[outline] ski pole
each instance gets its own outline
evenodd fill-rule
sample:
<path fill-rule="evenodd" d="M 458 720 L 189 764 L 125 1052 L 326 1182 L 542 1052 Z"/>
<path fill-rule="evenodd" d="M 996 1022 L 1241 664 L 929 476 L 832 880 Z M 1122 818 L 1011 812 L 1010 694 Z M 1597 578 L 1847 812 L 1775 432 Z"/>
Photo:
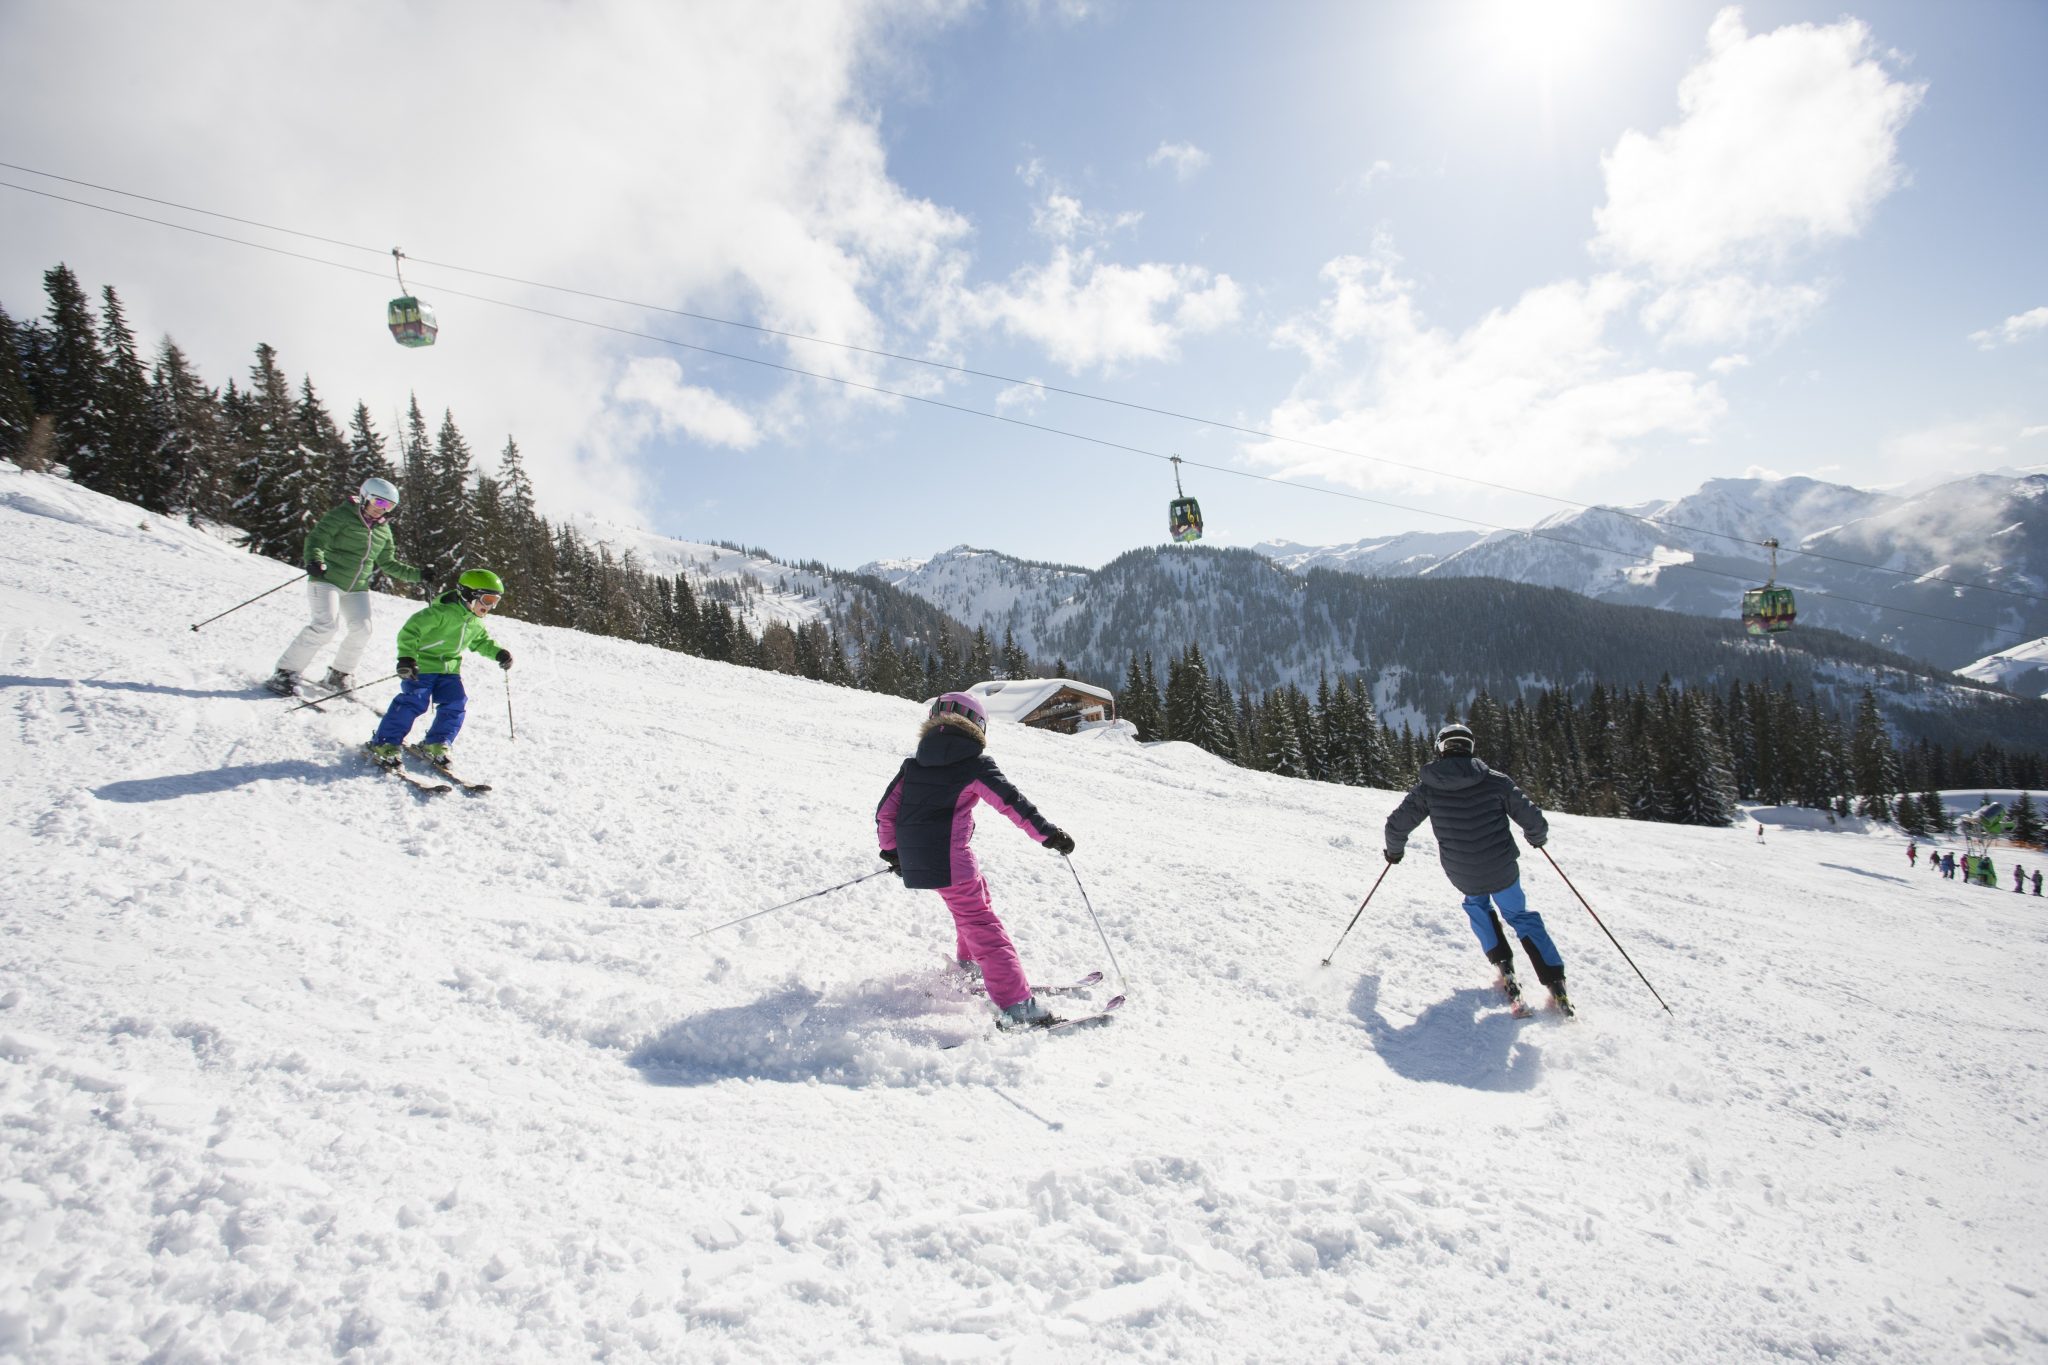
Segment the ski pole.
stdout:
<path fill-rule="evenodd" d="M 1123 974 L 1105 933 L 1074 867 L 1067 855 L 1062 852 L 1061 857 L 1068 867 L 1076 882 L 1077 888 L 1103 942 L 1113 968 L 1117 973 L 1119 984 L 1124 991 L 1128 992 L 1128 983 Z"/>
<path fill-rule="evenodd" d="M 1628 963 L 1668 1014 L 1674 1013 L 1632 960 L 1569 878 L 1557 864 L 1545 848 L 1539 849 L 1592 917 Z"/>
<path fill-rule="evenodd" d="M 243 602 L 201 622 L 191 625 L 190 629 L 195 632 L 199 631 L 202 627 L 293 584 L 303 581 L 312 576 L 309 571 Z"/>
<path fill-rule="evenodd" d="M 1394 864 L 1387 862 L 1376 880 L 1329 954 L 1322 961 L 1321 965 L 1326 967 L 1330 965 L 1335 953 L 1358 920 L 1390 870 Z"/>
<path fill-rule="evenodd" d="M 501 675 L 504 681 L 508 728 L 508 735 L 511 740 L 516 741 L 516 728 L 514 721 L 512 703 L 509 686 L 509 670 L 502 670 Z"/>
<path fill-rule="evenodd" d="M 297 710 L 315 706 L 319 703 L 344 697 L 364 688 L 397 678 L 399 674 L 395 673 L 344 690 L 306 701 L 290 709 L 286 714 L 294 714 Z"/>
<path fill-rule="evenodd" d="M 774 912 L 809 899 L 817 898 L 891 872 L 891 868 L 885 867 L 876 871 L 824 889 L 778 904 L 694 933 L 690 937 L 695 938 Z"/>

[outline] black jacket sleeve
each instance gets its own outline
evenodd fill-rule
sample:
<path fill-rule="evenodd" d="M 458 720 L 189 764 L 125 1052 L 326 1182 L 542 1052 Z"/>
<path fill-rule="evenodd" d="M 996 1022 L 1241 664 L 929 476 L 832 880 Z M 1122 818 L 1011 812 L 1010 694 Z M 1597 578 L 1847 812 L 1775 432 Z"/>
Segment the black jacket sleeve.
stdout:
<path fill-rule="evenodd" d="M 1521 826 L 1526 840 L 1532 848 L 1541 848 L 1547 840 L 1547 820 L 1542 812 L 1511 779 L 1501 775 L 1500 779 L 1504 786 L 1503 799 L 1507 813 Z"/>
<path fill-rule="evenodd" d="M 1410 790 L 1402 802 L 1386 821 L 1384 836 L 1386 850 L 1395 853 L 1403 852 L 1409 835 L 1429 813 L 1428 799 L 1425 787 L 1419 784 Z"/>

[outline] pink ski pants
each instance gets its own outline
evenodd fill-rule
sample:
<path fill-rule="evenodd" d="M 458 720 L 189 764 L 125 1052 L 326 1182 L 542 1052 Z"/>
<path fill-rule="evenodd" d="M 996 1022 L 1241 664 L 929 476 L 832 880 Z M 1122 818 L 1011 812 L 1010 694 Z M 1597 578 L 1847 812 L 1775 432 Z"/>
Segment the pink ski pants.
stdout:
<path fill-rule="evenodd" d="M 1000 1009 L 1023 1001 L 1031 992 L 1016 949 L 1003 925 L 994 913 L 985 879 L 979 878 L 938 889 L 956 925 L 956 958 L 979 964 L 990 1001 Z"/>

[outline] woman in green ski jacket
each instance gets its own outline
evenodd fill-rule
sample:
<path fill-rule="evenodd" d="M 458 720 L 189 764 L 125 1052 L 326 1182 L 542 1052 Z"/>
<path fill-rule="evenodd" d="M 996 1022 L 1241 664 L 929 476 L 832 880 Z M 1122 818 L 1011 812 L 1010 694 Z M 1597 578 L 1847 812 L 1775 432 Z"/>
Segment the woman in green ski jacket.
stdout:
<path fill-rule="evenodd" d="M 462 728 L 467 696 L 459 674 L 462 654 L 472 651 L 495 660 L 502 670 L 512 667 L 512 653 L 492 640 L 481 619 L 497 606 L 504 589 L 497 574 L 484 570 L 469 570 L 460 576 L 457 587 L 409 618 L 398 634 L 400 691 L 390 704 L 368 746 L 374 761 L 391 768 L 399 764 L 401 748 L 418 718 L 432 705 L 436 714 L 418 753 L 446 767 L 450 747 Z"/>
<path fill-rule="evenodd" d="M 300 677 L 316 655 L 344 625 L 346 629 L 323 683 L 329 692 L 346 690 L 369 637 L 371 583 L 379 572 L 404 582 L 421 582 L 428 574 L 396 559 L 391 529 L 383 523 L 399 501 L 398 489 L 386 479 L 372 478 L 362 483 L 358 497 L 333 508 L 316 525 L 306 540 L 304 555 L 311 620 L 286 649 L 266 687 L 282 695 L 294 694 Z"/>

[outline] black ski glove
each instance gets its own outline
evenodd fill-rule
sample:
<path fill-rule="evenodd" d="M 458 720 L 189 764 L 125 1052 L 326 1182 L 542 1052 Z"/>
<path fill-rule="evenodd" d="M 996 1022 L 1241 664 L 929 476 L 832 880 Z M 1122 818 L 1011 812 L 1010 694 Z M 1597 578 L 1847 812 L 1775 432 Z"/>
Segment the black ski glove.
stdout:
<path fill-rule="evenodd" d="M 1547 836 L 1539 837 L 1533 837 L 1525 836 L 1526 842 L 1531 849 L 1539 850 L 1543 848 L 1547 842 Z"/>
<path fill-rule="evenodd" d="M 408 655 L 397 659 L 397 674 L 400 678 L 408 681 L 417 680 L 420 675 L 416 660 Z"/>
<path fill-rule="evenodd" d="M 512 667 L 513 659 L 512 652 L 501 647 L 496 657 L 497 664 L 503 670 L 508 670 Z"/>
<path fill-rule="evenodd" d="M 441 573 L 439 564 L 430 562 L 419 567 L 421 586 L 426 586 L 439 579 Z"/>
<path fill-rule="evenodd" d="M 1399 864 L 1405 855 L 1405 850 L 1398 850 L 1389 848 L 1384 851 L 1385 861 L 1390 864 Z"/>
<path fill-rule="evenodd" d="M 1072 836 L 1061 830 L 1055 829 L 1044 842 L 1044 846 L 1064 855 L 1069 855 L 1075 851 L 1076 844 Z"/>
<path fill-rule="evenodd" d="M 879 856 L 888 866 L 889 870 L 900 879 L 902 875 L 900 853 L 895 849 L 880 850 Z"/>
<path fill-rule="evenodd" d="M 328 567 L 324 561 L 315 560 L 308 567 L 309 576 L 316 579 L 324 577 L 328 571 Z"/>

